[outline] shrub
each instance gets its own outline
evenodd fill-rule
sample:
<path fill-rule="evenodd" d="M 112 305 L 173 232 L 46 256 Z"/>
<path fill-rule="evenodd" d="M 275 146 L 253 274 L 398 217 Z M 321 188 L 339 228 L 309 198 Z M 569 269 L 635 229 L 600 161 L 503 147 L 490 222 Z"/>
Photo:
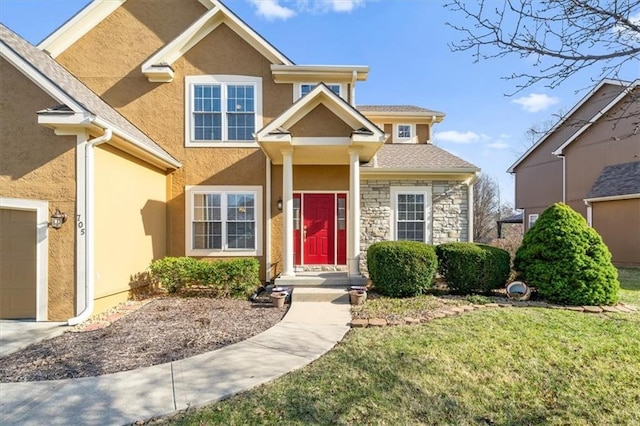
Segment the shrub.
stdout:
<path fill-rule="evenodd" d="M 209 287 L 213 290 L 217 297 L 228 298 L 245 298 L 251 294 L 261 283 L 259 276 L 259 263 L 256 259 L 250 258 L 240 258 L 231 260 L 210 262 L 208 261 L 199 261 L 201 263 L 198 274 L 198 281 L 200 285 Z"/>
<path fill-rule="evenodd" d="M 443 243 L 436 247 L 440 273 L 451 290 L 459 292 L 468 293 L 475 291 L 487 292 L 505 285 L 510 273 L 510 255 L 506 250 L 486 245 L 466 242 Z"/>
<path fill-rule="evenodd" d="M 152 274 L 160 283 L 165 290 L 170 293 L 175 293 L 183 287 L 195 281 L 198 269 L 198 260 L 190 257 L 166 257 L 153 262 L 150 266 L 150 270 Z"/>
<path fill-rule="evenodd" d="M 259 273 L 259 262 L 252 258 L 246 258 L 218 261 L 199 260 L 189 257 L 167 257 L 153 262 L 150 267 L 151 273 L 161 284 L 164 289 L 170 293 L 175 293 L 185 287 L 197 285 L 208 287 L 216 297 L 229 298 L 245 298 L 260 284 Z"/>
<path fill-rule="evenodd" d="M 532 228 L 525 234 L 522 246 L 518 249 L 514 262 L 514 266 L 520 278 L 537 289 L 539 294 L 551 302 L 578 305 L 595 305 L 612 304 L 617 302 L 619 286 L 616 269 L 611 262 L 611 254 L 596 231 L 588 226 L 584 218 L 564 203 L 556 203 L 542 213 Z"/>
<path fill-rule="evenodd" d="M 437 267 L 437 259 L 433 246 L 418 242 L 406 241 L 385 241 L 373 244 L 367 251 L 367 262 L 370 275 L 377 292 L 383 295 L 394 297 L 406 297 L 413 296 L 423 293 L 433 285 L 433 281 Z"/>

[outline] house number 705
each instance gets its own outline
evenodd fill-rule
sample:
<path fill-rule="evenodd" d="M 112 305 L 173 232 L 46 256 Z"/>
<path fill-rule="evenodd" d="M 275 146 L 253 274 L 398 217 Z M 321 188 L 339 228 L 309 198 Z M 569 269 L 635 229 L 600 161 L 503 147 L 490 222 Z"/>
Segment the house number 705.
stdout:
<path fill-rule="evenodd" d="M 85 231 L 84 224 L 81 218 L 81 215 L 77 215 L 77 226 L 80 231 L 80 235 L 85 235 Z"/>

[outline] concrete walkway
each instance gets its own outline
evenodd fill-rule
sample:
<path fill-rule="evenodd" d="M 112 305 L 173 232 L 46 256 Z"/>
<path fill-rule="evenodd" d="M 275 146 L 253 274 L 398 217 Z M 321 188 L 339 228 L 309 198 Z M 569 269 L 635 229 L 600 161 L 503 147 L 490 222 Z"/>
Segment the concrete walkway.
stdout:
<path fill-rule="evenodd" d="M 63 333 L 66 329 L 66 323 L 62 322 L 38 322 L 31 320 L 0 320 L 0 358 L 23 349 L 30 345 L 39 341 L 55 337 Z M 0 400 L 2 395 L 0 393 Z"/>
<path fill-rule="evenodd" d="M 292 306 L 283 320 L 270 329 L 245 341 L 194 357 L 174 362 L 131 371 L 101 376 L 67 380 L 0 384 L 0 425 L 64 425 L 127 424 L 191 407 L 205 405 L 273 380 L 291 371 L 307 365 L 334 347 L 348 331 L 351 318 L 348 297 L 328 297 L 334 301 L 297 301 L 295 297 L 304 300 L 303 295 L 335 292 L 338 296 L 347 294 L 344 290 L 308 289 L 295 289 Z"/>

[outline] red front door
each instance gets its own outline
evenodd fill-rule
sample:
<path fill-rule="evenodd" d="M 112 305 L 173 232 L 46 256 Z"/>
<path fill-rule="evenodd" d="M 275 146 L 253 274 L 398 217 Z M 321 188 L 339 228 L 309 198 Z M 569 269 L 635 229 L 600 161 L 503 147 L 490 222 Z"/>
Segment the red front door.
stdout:
<path fill-rule="evenodd" d="M 334 264 L 335 224 L 335 194 L 303 194 L 303 228 L 302 232 L 304 260 L 304 264 Z"/>

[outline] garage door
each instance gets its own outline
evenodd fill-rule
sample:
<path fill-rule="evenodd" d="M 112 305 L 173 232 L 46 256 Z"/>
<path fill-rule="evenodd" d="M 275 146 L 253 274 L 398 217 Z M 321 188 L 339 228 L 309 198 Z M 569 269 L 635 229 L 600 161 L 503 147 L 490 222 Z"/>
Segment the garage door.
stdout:
<path fill-rule="evenodd" d="M 28 211 L 8 209 L 0 209 L 0 318 L 9 319 L 36 318 L 36 252 L 37 216 L 36 211 Z"/>

